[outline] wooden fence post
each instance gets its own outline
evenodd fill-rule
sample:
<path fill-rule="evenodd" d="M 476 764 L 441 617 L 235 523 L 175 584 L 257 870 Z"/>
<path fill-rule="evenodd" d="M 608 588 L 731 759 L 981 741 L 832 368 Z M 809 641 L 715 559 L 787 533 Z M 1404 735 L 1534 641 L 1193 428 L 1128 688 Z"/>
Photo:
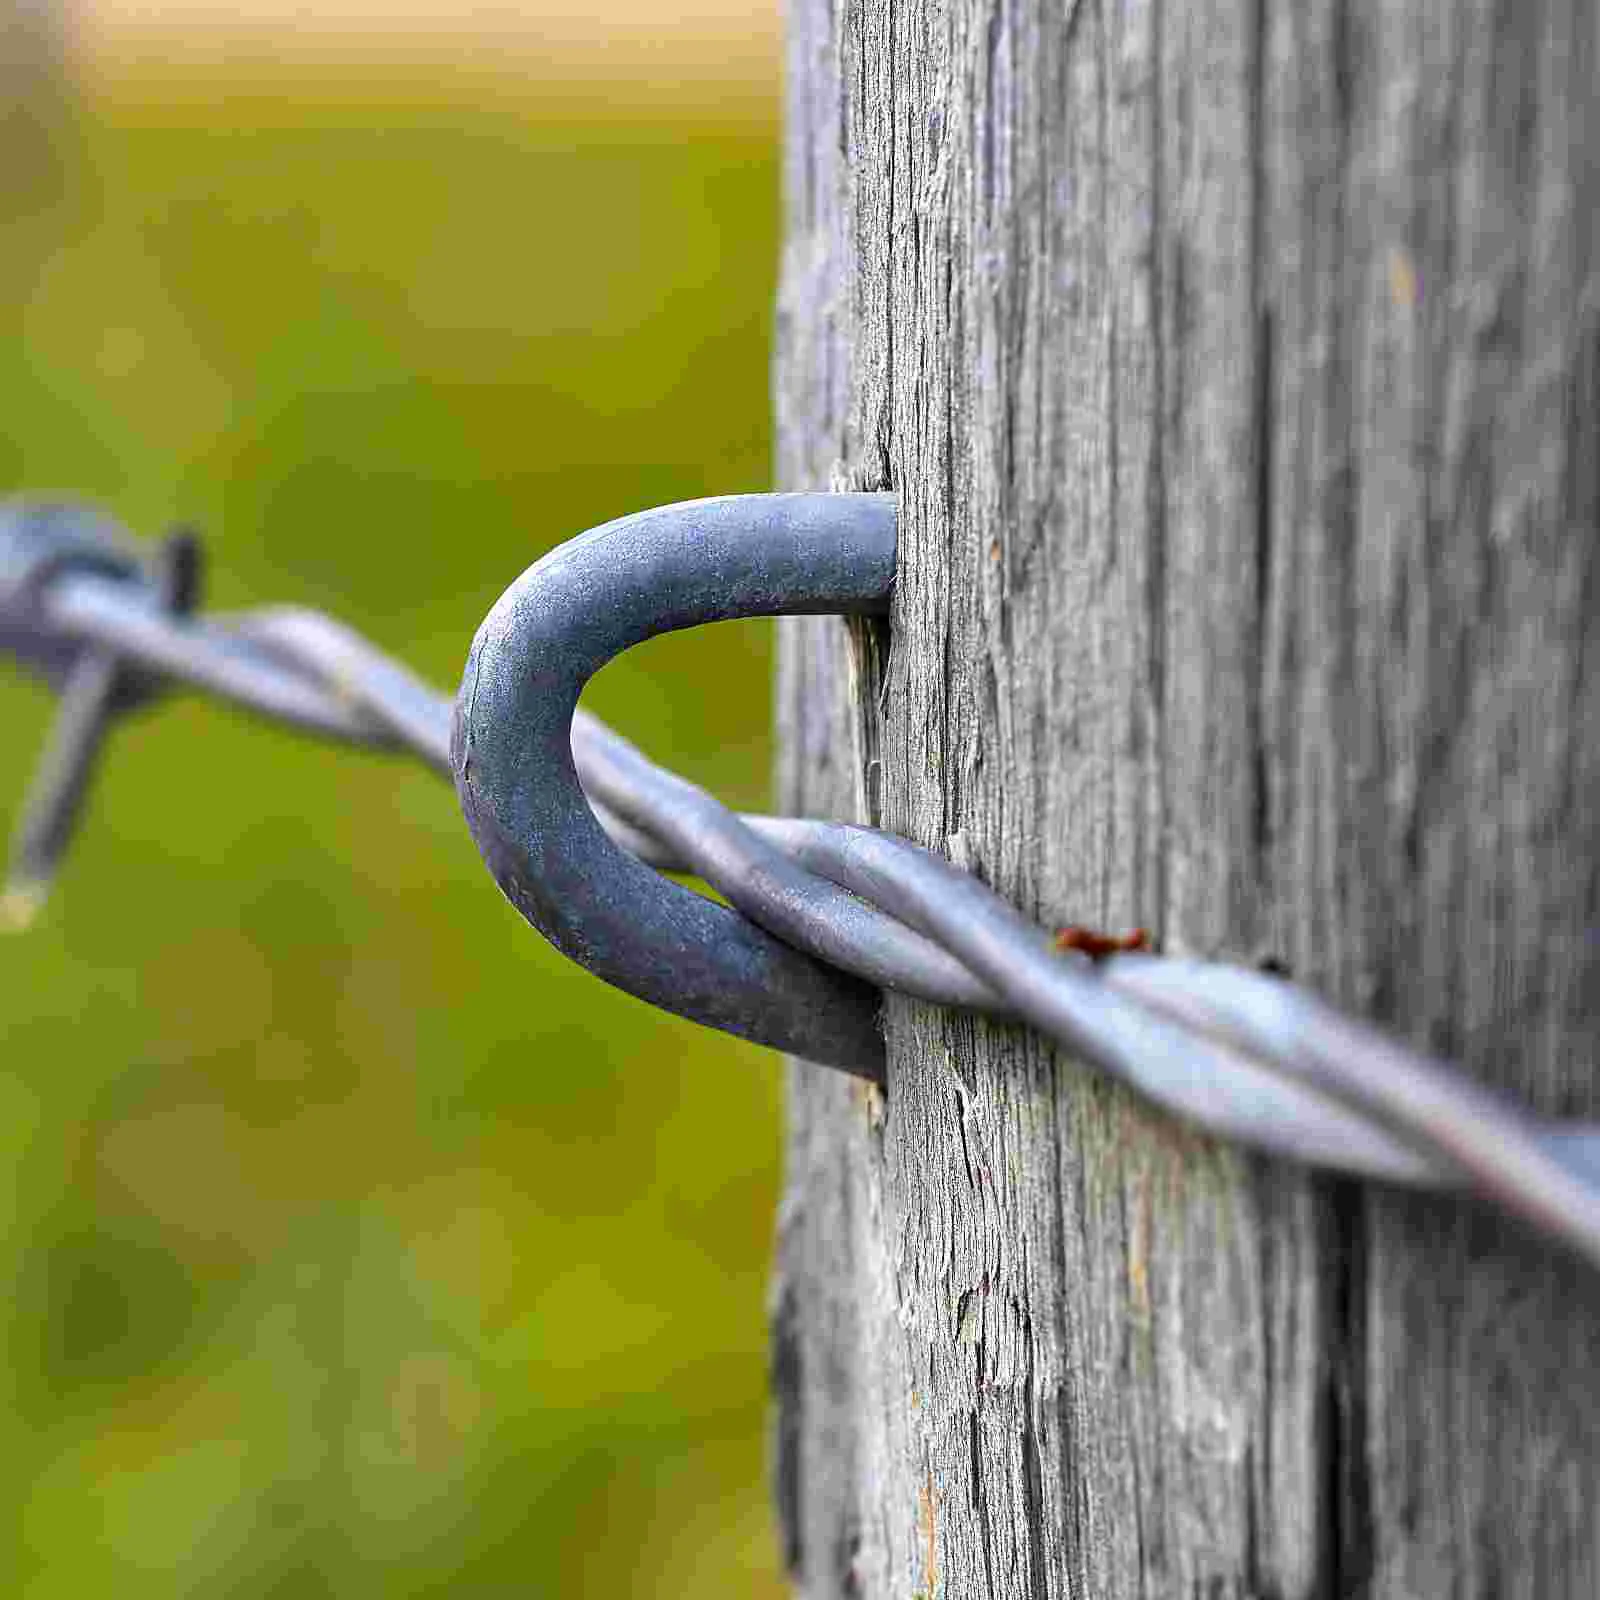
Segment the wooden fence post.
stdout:
<path fill-rule="evenodd" d="M 1166 950 L 1267 963 L 1554 1114 L 1600 1113 L 1600 12 L 1591 0 L 1199 0 L 790 0 L 786 254 L 777 388 L 783 485 L 894 488 L 901 498 L 901 573 L 890 634 L 815 619 L 784 625 L 784 805 L 871 820 L 959 858 L 1043 922 L 1150 927 Z M 775 1318 L 778 1489 L 792 1569 L 805 1596 L 1573 1596 L 1600 1594 L 1600 1275 L 1476 1203 L 1336 1180 L 1219 1146 L 1018 1030 L 894 1002 L 888 1096 L 795 1067 Z"/>

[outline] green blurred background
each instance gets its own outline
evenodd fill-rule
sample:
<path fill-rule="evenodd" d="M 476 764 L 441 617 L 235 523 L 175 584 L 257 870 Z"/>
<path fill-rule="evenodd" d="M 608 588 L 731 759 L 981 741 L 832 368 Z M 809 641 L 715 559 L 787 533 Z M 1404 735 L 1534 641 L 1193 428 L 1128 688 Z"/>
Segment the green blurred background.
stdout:
<path fill-rule="evenodd" d="M 115 736 L 84 832 L 41 923 L 0 943 L 0 1269 L 5 1275 L 4 1459 L 14 1515 L 0 1561 L 8 1595 L 773 1595 L 782 1591 L 765 1481 L 765 1282 L 778 1153 L 776 1058 L 645 1010 L 559 960 L 504 905 L 477 859 L 446 784 L 394 760 L 328 750 L 186 699 L 144 713 Z M 473 628 L 506 582 L 549 545 L 602 519 L 664 500 L 768 485 L 767 358 L 776 228 L 775 134 L 768 91 L 660 97 L 509 68 L 499 76 L 253 62 L 246 70 L 98 66 L 48 141 L 57 170 L 3 219 L 0 488 L 89 494 L 145 534 L 188 519 L 208 534 L 213 605 L 295 602 L 330 609 L 442 685 L 454 686 Z M 652 752 L 744 807 L 767 798 L 768 632 L 741 625 L 654 645 L 607 670 L 587 702 Z M 7 828 L 52 707 L 41 691 L 0 669 Z"/>

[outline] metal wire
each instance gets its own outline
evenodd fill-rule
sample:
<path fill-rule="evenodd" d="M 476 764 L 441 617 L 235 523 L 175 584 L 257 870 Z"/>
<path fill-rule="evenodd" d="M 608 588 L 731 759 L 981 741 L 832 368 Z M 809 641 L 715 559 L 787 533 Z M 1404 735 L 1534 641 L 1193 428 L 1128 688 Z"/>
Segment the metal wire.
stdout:
<path fill-rule="evenodd" d="M 1600 1125 L 1546 1121 L 1289 983 L 1232 966 L 1131 954 L 1096 962 L 1054 948 L 1052 939 L 975 879 L 934 854 L 877 830 L 799 819 L 735 815 L 702 790 L 662 768 L 582 710 L 571 726 L 572 758 L 596 816 L 611 838 L 660 871 L 697 874 L 771 934 L 882 988 L 1029 1024 L 1181 1116 L 1222 1136 L 1315 1165 L 1405 1184 L 1467 1188 L 1569 1243 L 1600 1265 Z M 111 661 L 322 737 L 410 753 L 436 772 L 448 772 L 452 702 L 344 625 L 313 610 L 272 609 L 198 619 L 174 615 L 149 588 L 106 572 L 67 570 L 37 587 L 22 649 L 14 620 L 0 631 L 0 650 L 39 660 Z"/>

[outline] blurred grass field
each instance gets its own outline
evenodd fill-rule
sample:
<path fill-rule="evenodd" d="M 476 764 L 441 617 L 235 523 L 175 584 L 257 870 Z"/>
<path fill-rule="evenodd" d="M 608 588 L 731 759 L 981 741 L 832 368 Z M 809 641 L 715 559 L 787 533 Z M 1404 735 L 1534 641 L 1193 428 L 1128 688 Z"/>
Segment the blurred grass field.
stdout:
<path fill-rule="evenodd" d="M 0 1267 L 6 1278 L 5 1465 L 15 1517 L 0 1556 L 8 1595 L 56 1596 L 773 1595 L 782 1592 L 765 1488 L 763 1294 L 777 1167 L 777 1061 L 615 995 L 550 953 L 496 895 L 442 782 L 390 759 L 327 750 L 186 699 L 131 720 L 113 740 L 84 834 L 40 924 L 0 943 Z M 776 203 L 774 128 L 749 109 L 638 107 L 605 84 L 550 90 L 511 71 L 493 94 L 444 72 L 389 78 L 257 67 L 233 82 L 213 66 L 200 78 L 97 74 L 65 151 L 66 199 L 5 231 L 9 326 L 0 347 L 0 488 L 92 495 L 144 534 L 190 520 L 208 535 L 211 604 L 302 603 L 331 609 L 439 683 L 454 686 L 475 625 L 506 582 L 549 545 L 599 520 L 664 500 L 768 485 L 767 367 Z M 742 625 L 658 643 L 607 670 L 588 703 L 650 750 L 744 807 L 766 800 L 768 632 Z M 7 827 L 51 708 L 42 691 L 0 671 Z"/>

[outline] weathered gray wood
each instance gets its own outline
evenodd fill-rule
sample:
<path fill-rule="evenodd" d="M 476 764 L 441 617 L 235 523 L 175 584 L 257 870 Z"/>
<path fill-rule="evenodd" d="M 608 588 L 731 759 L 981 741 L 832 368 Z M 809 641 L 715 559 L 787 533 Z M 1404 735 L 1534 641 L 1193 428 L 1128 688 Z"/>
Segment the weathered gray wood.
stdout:
<path fill-rule="evenodd" d="M 1298 979 L 1555 1113 L 1600 1111 L 1600 326 L 1600 6 L 1479 0 L 791 0 L 786 248 L 777 386 L 782 482 L 895 488 L 902 500 L 902 568 L 888 657 L 825 620 L 784 625 L 784 803 L 872 819 L 968 862 L 1042 921 L 1153 928 L 1166 949 L 1285 964 Z M 805 1067 L 792 1070 L 789 1170 L 775 1298 L 779 1492 L 792 1564 L 805 1595 L 1594 1595 L 1600 1591 L 1600 1277 L 1473 1202 L 1343 1184 L 1216 1146 L 1022 1033 L 895 1002 L 888 1099 Z"/>

